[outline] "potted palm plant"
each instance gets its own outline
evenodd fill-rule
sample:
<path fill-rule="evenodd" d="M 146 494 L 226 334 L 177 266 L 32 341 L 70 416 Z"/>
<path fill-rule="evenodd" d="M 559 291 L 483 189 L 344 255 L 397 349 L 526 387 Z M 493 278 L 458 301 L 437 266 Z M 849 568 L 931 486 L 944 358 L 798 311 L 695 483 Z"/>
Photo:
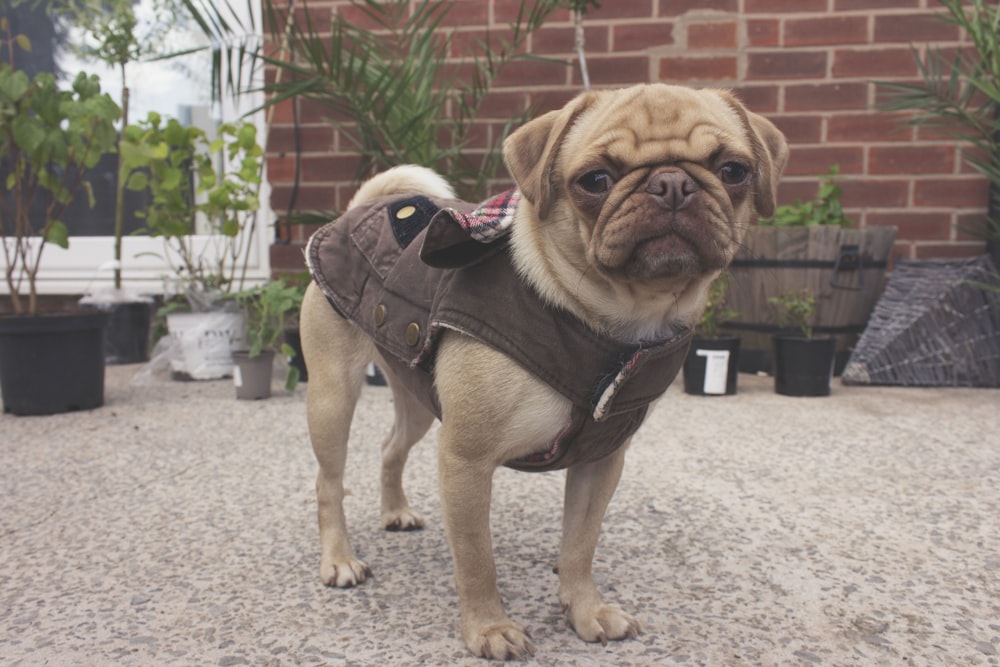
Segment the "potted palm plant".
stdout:
<path fill-rule="evenodd" d="M 832 336 L 815 336 L 812 323 L 816 310 L 815 297 L 807 287 L 797 291 L 784 293 L 769 299 L 770 303 L 778 309 L 777 324 L 784 332 L 773 334 L 775 391 L 779 394 L 793 396 L 826 396 L 830 394 L 836 348 L 836 338 Z"/>
<path fill-rule="evenodd" d="M 997 55 L 1000 51 L 1000 5 L 982 0 L 937 0 L 946 11 L 938 17 L 945 22 L 959 27 L 971 43 L 971 49 L 943 49 L 928 47 L 923 58 L 917 49 L 912 50 L 921 76 L 918 82 L 877 82 L 883 93 L 880 105 L 882 109 L 895 112 L 912 112 L 906 119 L 906 124 L 945 133 L 958 141 L 967 142 L 976 150 L 962 152 L 965 162 L 985 177 L 990 184 L 987 216 L 977 227 L 963 229 L 983 240 L 995 266 L 1000 267 L 1000 59 Z"/>
<path fill-rule="evenodd" d="M 103 336 L 105 313 L 42 314 L 39 301 L 38 280 L 43 258 L 50 246 L 69 247 L 69 230 L 61 218 L 70 205 L 93 204 L 93 195 L 83 177 L 83 171 L 94 166 L 102 155 L 115 149 L 115 123 L 121 114 L 118 105 L 102 91 L 97 77 L 79 73 L 68 90 L 59 88 L 53 75 L 41 72 L 32 79 L 8 63 L 14 62 L 14 47 L 30 50 L 30 43 L 22 36 L 11 36 L 6 19 L 0 17 L 0 30 L 5 36 L 9 62 L 0 64 L 0 239 L 5 262 L 5 281 L 9 296 L 10 313 L 0 316 L 0 387 L 6 412 L 22 415 L 49 414 L 103 405 L 104 373 Z"/>
<path fill-rule="evenodd" d="M 722 273 L 710 286 L 706 307 L 696 326 L 690 349 L 683 366 L 684 386 L 686 393 L 694 395 L 717 395 L 736 394 L 741 337 L 722 333 L 721 326 L 724 322 L 735 318 L 739 313 L 726 305 L 727 275 Z"/>
<path fill-rule="evenodd" d="M 295 285 L 289 285 L 277 278 L 260 286 L 242 291 L 234 295 L 243 310 L 246 323 L 246 340 L 247 348 L 233 353 L 234 368 L 233 375 L 237 399 L 252 400 L 270 397 L 272 372 L 275 354 L 279 351 L 290 359 L 296 352 L 283 338 L 288 320 L 299 312 L 302 300 L 302 291 Z M 300 377 L 298 368 L 290 363 L 284 387 L 289 391 L 293 391 Z"/>

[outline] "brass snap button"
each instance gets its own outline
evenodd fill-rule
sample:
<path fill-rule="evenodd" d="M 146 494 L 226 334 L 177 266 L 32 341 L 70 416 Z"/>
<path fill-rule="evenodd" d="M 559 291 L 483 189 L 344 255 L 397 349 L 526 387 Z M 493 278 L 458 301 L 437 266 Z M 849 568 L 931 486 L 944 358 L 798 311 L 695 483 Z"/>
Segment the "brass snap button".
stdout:
<path fill-rule="evenodd" d="M 416 212 L 416 208 L 412 205 L 408 205 L 403 207 L 397 211 L 396 216 L 397 220 L 404 220 L 409 218 Z"/>
<path fill-rule="evenodd" d="M 374 315 L 374 323 L 376 327 L 380 327 L 384 324 L 386 317 L 386 308 L 384 304 L 380 304 L 375 308 Z"/>
<path fill-rule="evenodd" d="M 407 327 L 405 333 L 405 341 L 408 346 L 415 346 L 419 342 L 420 336 L 420 328 L 418 324 L 414 323 L 410 323 Z"/>

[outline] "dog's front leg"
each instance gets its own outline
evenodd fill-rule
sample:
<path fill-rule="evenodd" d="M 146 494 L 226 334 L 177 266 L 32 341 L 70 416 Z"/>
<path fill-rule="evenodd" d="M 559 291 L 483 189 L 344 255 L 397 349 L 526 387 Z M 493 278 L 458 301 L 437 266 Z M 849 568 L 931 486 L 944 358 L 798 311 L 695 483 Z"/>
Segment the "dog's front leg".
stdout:
<path fill-rule="evenodd" d="M 592 564 L 605 512 L 620 479 L 627 443 L 610 456 L 600 461 L 573 466 L 567 472 L 562 541 L 559 559 L 559 597 L 569 622 L 580 637 L 590 642 L 614 640 L 637 637 L 640 625 L 633 617 L 614 606 L 605 604 L 593 581 Z"/>
<path fill-rule="evenodd" d="M 460 602 L 462 636 L 469 650 L 481 657 L 503 660 L 531 655 L 535 649 L 524 627 L 508 619 L 497 586 L 496 566 L 493 555 L 489 521 L 494 463 L 465 455 L 454 440 L 457 436 L 443 425 L 440 438 L 439 461 L 443 518 L 454 561 L 456 586 Z"/>

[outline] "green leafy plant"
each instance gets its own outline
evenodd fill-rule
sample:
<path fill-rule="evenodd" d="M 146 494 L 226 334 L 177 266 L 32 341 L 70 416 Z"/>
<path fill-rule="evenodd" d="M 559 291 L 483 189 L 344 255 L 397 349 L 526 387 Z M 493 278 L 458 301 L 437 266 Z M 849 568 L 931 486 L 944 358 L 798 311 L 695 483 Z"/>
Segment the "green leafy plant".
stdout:
<path fill-rule="evenodd" d="M 258 194 L 263 148 L 257 143 L 255 126 L 250 123 L 222 124 L 217 139 L 210 141 L 201 129 L 183 125 L 175 119 L 164 119 L 153 111 L 145 120 L 127 128 L 121 146 L 125 159 L 128 189 L 150 192 L 151 202 L 147 209 L 136 214 L 145 218 L 145 230 L 150 236 L 162 238 L 169 248 L 166 258 L 186 290 L 188 299 L 196 310 L 209 309 L 218 296 L 241 288 L 245 278 L 247 249 L 251 241 L 253 222 L 260 205 Z M 197 245 L 194 238 L 197 216 L 203 216 L 213 237 L 208 244 Z"/>
<path fill-rule="evenodd" d="M 964 153 L 964 160 L 990 182 L 989 214 L 981 227 L 966 230 L 989 241 L 1000 241 L 1000 119 L 998 115 L 1000 104 L 1000 5 L 982 0 L 938 0 L 945 10 L 940 19 L 961 29 L 971 44 L 972 49 L 949 49 L 947 53 L 938 47 L 927 46 L 924 57 L 913 47 L 913 55 L 918 67 L 921 80 L 915 83 L 880 81 L 878 85 L 884 93 L 879 105 L 884 110 L 896 112 L 911 112 L 904 122 L 908 126 L 926 127 L 972 145 L 976 150 Z"/>
<path fill-rule="evenodd" d="M 0 199 L 0 238 L 5 260 L 5 277 L 14 313 L 38 314 L 37 279 L 44 250 L 50 243 L 66 249 L 69 244 L 69 230 L 61 218 L 70 204 L 81 205 L 78 195 L 82 192 L 91 208 L 94 203 L 93 193 L 84 177 L 85 170 L 94 167 L 104 153 L 114 151 L 117 133 L 114 125 L 120 116 L 120 107 L 101 88 L 98 77 L 79 73 L 68 90 L 60 89 L 53 74 L 41 73 L 30 80 L 26 73 L 13 67 L 15 44 L 23 50 L 31 50 L 30 42 L 22 35 L 11 35 L 7 19 L 0 16 L 0 31 L 5 35 L 8 63 L 0 63 L 0 160 L 6 174 Z M 28 292 L 25 304 L 21 291 L 26 283 Z"/>
<path fill-rule="evenodd" d="M 813 338 L 813 329 L 811 324 L 815 311 L 815 297 L 807 287 L 795 292 L 789 292 L 769 298 L 768 301 L 778 309 L 777 322 L 779 326 L 795 329 L 801 332 L 804 337 Z"/>
<path fill-rule="evenodd" d="M 714 338 L 719 336 L 720 328 L 723 323 L 739 316 L 738 311 L 728 308 L 725 299 L 727 291 L 728 279 L 727 274 L 723 273 L 710 285 L 707 305 L 694 329 L 699 336 L 707 338 Z"/>
<path fill-rule="evenodd" d="M 263 285 L 236 293 L 234 297 L 242 308 L 245 316 L 250 357 L 255 357 L 267 350 L 279 351 L 287 357 L 294 356 L 294 350 L 281 340 L 289 320 L 298 314 L 302 301 L 302 290 L 295 284 L 290 285 L 279 279 L 269 281 Z M 285 387 L 290 391 L 294 389 L 299 379 L 299 370 L 289 364 Z"/>
<path fill-rule="evenodd" d="M 72 22 L 82 28 L 86 41 L 75 49 L 81 57 L 102 62 L 119 70 L 122 82 L 121 95 L 122 120 L 119 135 L 120 142 L 130 122 L 129 108 L 130 92 L 127 76 L 129 64 L 159 55 L 163 38 L 180 19 L 181 9 L 178 0 L 155 0 L 148 6 L 149 16 L 141 20 L 136 14 L 133 0 L 53 0 L 52 8 L 69 17 Z M 122 243 L 124 219 L 124 198 L 127 169 L 123 153 L 119 151 L 116 197 L 114 212 L 114 258 L 116 262 L 114 273 L 114 287 L 119 290 L 122 285 Z"/>
<path fill-rule="evenodd" d="M 780 227 L 830 225 L 844 227 L 850 226 L 853 222 L 845 216 L 840 200 L 843 192 L 834 179 L 839 173 L 839 165 L 832 165 L 828 171 L 826 176 L 821 182 L 817 196 L 814 200 L 806 202 L 798 200 L 792 205 L 784 205 L 777 207 L 773 217 L 758 220 L 761 226 L 776 226 Z"/>

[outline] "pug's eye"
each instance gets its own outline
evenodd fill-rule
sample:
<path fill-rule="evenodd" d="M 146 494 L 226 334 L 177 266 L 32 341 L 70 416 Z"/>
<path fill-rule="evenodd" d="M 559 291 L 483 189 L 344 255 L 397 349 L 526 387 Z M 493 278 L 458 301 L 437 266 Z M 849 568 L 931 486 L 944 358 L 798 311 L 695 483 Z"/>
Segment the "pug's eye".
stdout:
<path fill-rule="evenodd" d="M 610 174 L 604 170 L 594 170 L 586 173 L 577 180 L 577 183 L 582 189 L 591 194 L 603 194 L 609 191 L 613 185 L 613 181 Z"/>
<path fill-rule="evenodd" d="M 737 162 L 727 162 L 721 168 L 719 172 L 721 180 L 728 185 L 737 185 L 743 183 L 749 175 L 749 169 L 744 165 Z"/>

